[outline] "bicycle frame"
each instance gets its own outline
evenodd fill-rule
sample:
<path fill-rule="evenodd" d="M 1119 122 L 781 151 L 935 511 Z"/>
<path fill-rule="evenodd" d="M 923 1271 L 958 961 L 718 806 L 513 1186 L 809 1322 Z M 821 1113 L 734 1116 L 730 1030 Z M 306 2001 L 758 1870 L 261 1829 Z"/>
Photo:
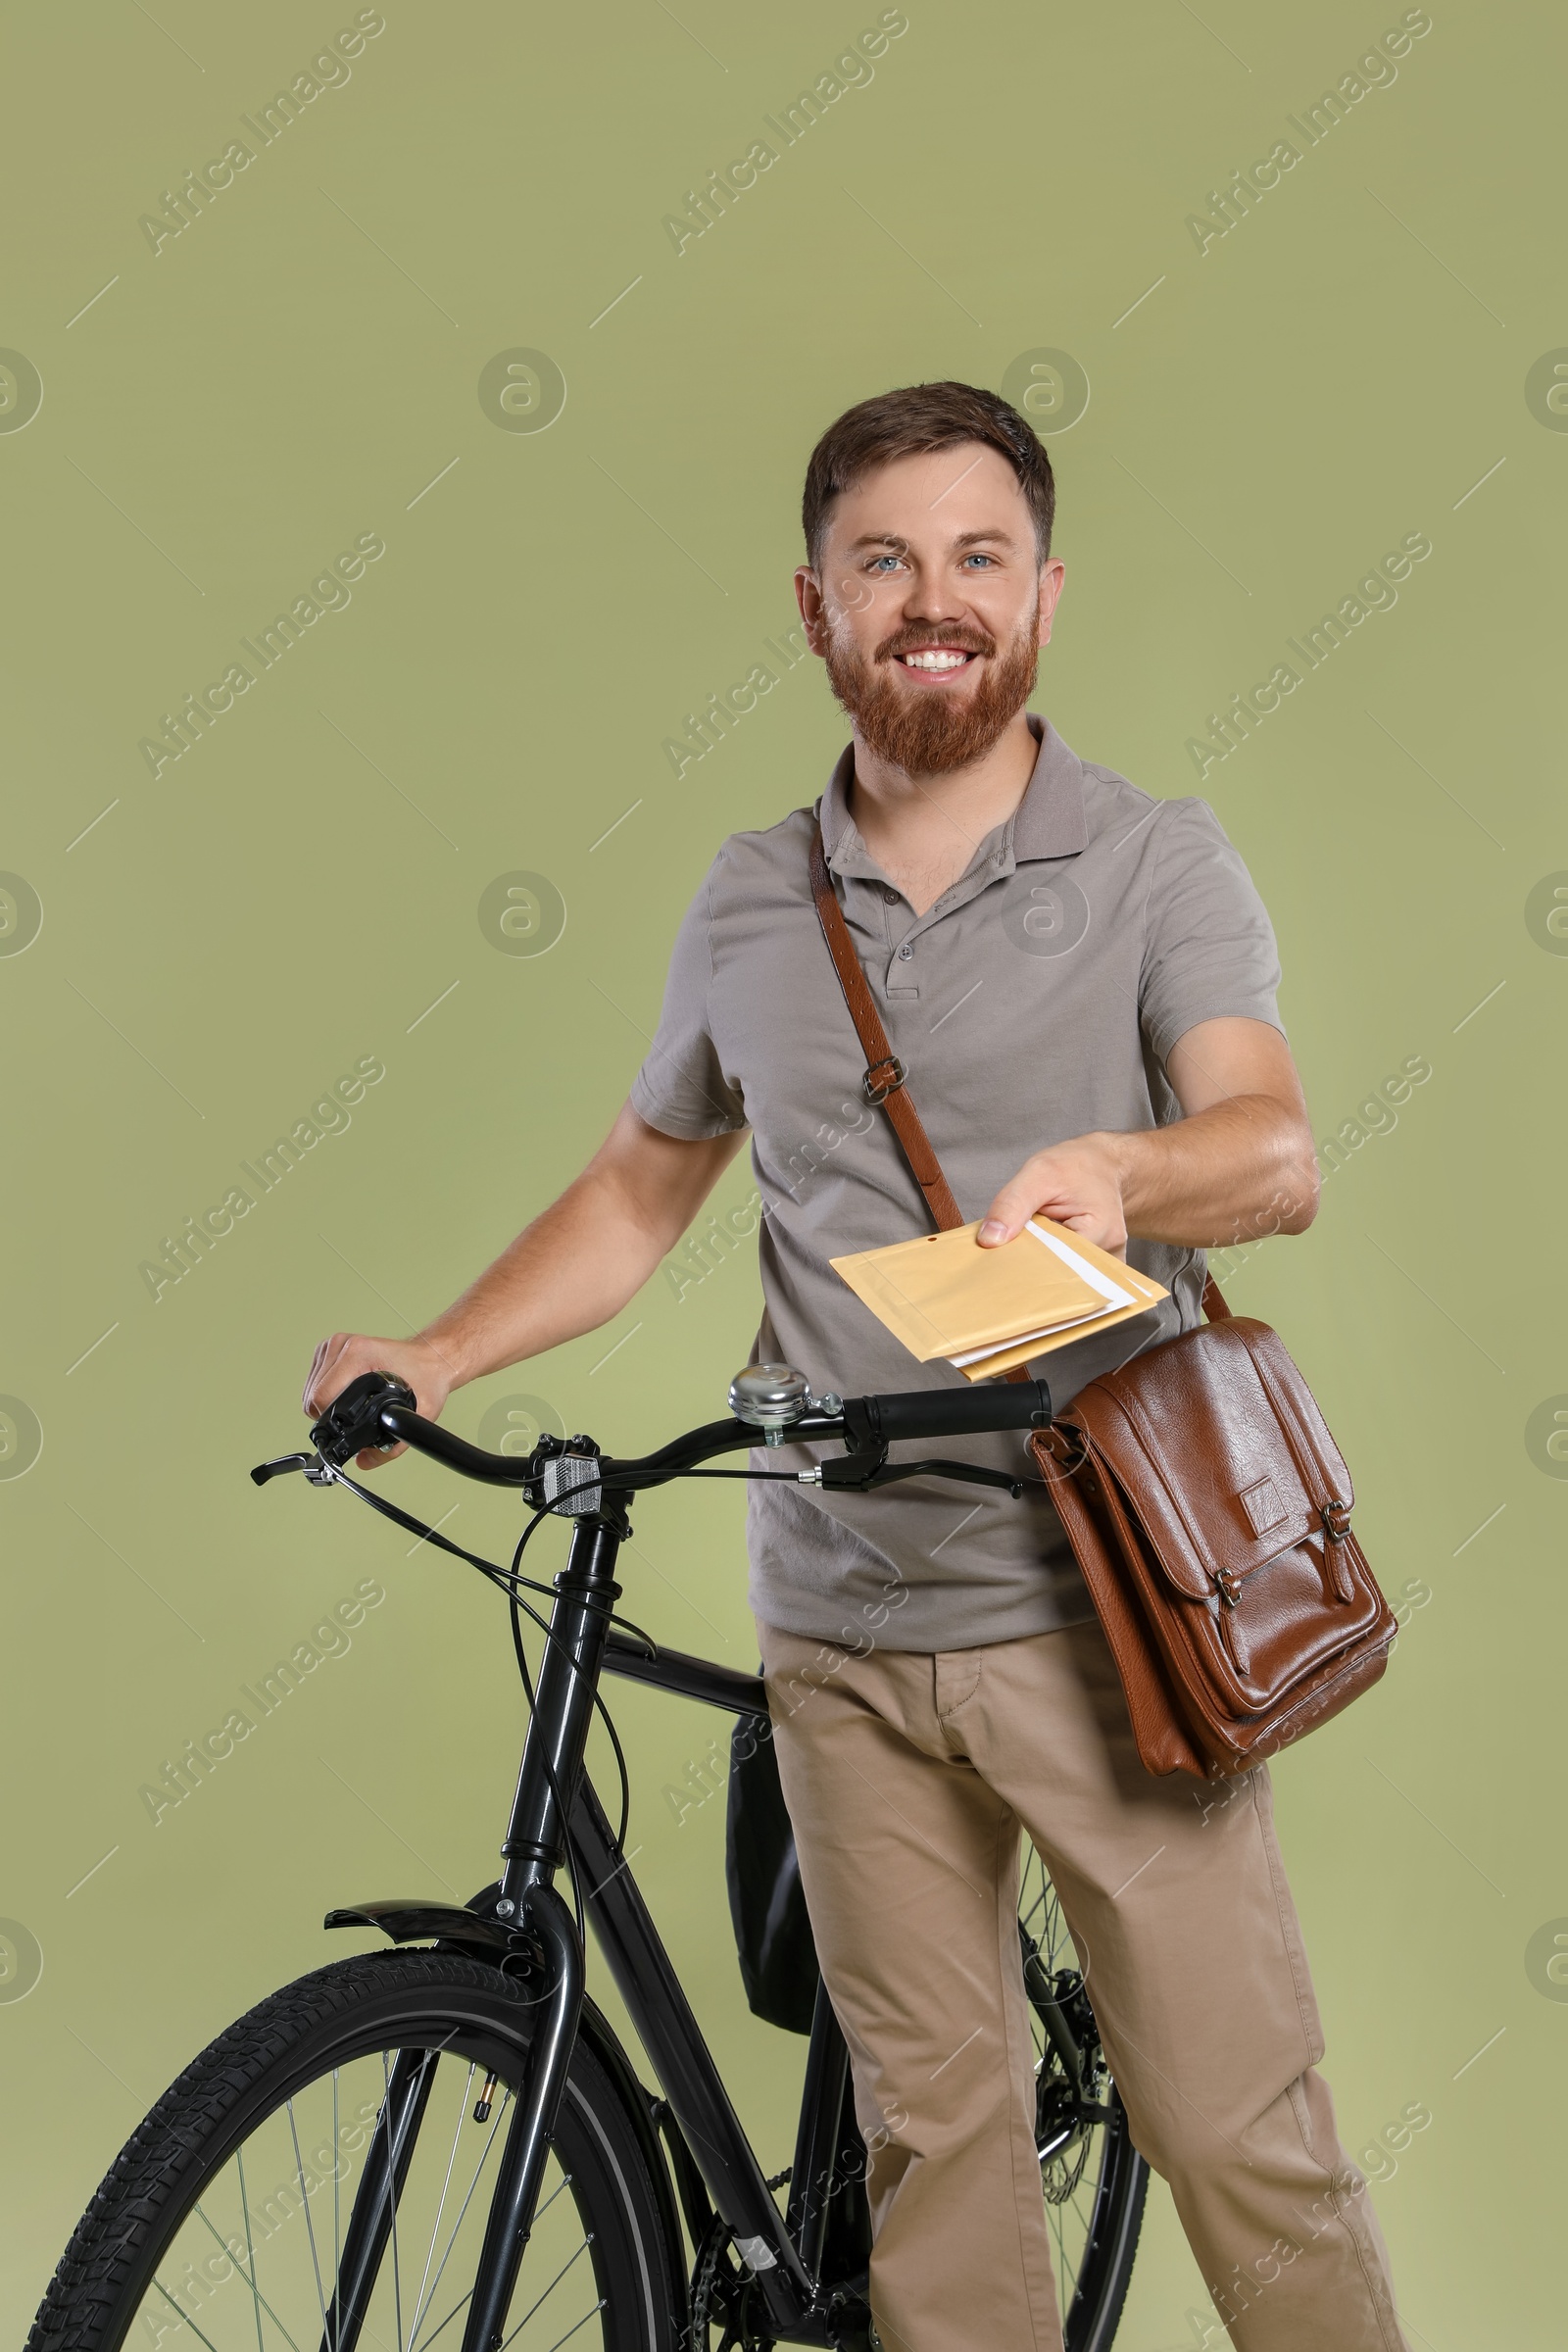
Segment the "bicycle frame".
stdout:
<path fill-rule="evenodd" d="M 375 1924 L 397 1940 L 432 1936 L 541 1964 L 546 1985 L 504 2148 L 463 2340 L 463 2352 L 496 2352 L 529 2232 L 583 2004 L 584 1958 L 572 1913 L 554 1882 L 570 1855 L 598 1945 L 654 2070 L 681 2142 L 755 2281 L 770 2332 L 788 2341 L 831 2347 L 865 2325 L 866 2307 L 851 2288 L 821 2277 L 835 2190 L 856 2141 L 847 2050 L 826 1994 L 818 1987 L 787 2215 L 781 2216 L 657 1929 L 583 1765 L 599 1675 L 605 1670 L 743 1715 L 767 1715 L 761 1679 L 677 1652 L 649 1651 L 610 1631 L 608 1615 L 620 1593 L 613 1575 L 627 1521 L 608 1496 L 601 1510 L 575 1518 L 567 1560 L 560 1574 L 497 1883 L 465 1910 L 446 1904 L 371 1903 L 330 1913 L 327 1925 Z M 352 2352 L 363 2314 L 355 2274 L 370 2279 L 429 2084 L 426 2055 L 406 2052 L 398 2060 L 350 2223 L 348 2274 L 323 2334 L 324 2352 Z"/>

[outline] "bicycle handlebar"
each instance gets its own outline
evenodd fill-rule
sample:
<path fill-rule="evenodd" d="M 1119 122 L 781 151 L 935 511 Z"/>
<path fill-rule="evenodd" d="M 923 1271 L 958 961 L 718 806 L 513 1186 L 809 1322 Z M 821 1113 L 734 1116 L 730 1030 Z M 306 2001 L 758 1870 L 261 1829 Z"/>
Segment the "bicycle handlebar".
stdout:
<path fill-rule="evenodd" d="M 884 1458 L 888 1445 L 1044 1427 L 1053 1417 L 1048 1385 L 1033 1381 L 873 1396 L 815 1404 L 777 1434 L 787 1443 L 840 1440 L 851 1456 Z M 569 1451 L 594 1451 L 586 1440 L 567 1447 L 548 1437 L 526 1456 L 488 1453 L 418 1414 L 409 1385 L 385 1373 L 369 1372 L 351 1383 L 312 1429 L 312 1438 L 323 1461 L 341 1468 L 360 1450 L 404 1443 L 477 1481 L 537 1490 L 547 1461 Z M 632 1459 L 598 1456 L 596 1486 L 623 1492 L 663 1483 L 714 1454 L 757 1445 L 764 1433 L 752 1422 L 732 1418 L 695 1428 L 648 1456 Z"/>

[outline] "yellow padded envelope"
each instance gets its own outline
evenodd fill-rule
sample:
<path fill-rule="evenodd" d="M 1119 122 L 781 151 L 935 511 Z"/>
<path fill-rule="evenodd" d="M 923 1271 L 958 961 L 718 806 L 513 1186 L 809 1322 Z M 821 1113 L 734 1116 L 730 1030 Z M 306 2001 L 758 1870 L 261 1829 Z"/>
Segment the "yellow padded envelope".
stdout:
<path fill-rule="evenodd" d="M 847 1285 L 918 1360 L 950 1360 L 971 1380 L 989 1378 L 1084 1336 L 1143 1313 L 1167 1295 L 1164 1289 L 1067 1228 L 1042 1217 L 1034 1219 L 1013 1242 L 985 1250 L 977 1244 L 977 1223 L 830 1261 Z"/>

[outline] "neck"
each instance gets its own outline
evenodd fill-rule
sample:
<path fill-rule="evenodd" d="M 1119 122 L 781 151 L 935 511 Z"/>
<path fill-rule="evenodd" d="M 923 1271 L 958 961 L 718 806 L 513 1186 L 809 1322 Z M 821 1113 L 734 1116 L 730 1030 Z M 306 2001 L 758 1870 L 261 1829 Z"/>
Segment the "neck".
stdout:
<path fill-rule="evenodd" d="M 956 770 L 915 777 L 876 756 L 856 731 L 854 775 L 849 794 L 849 811 L 870 855 L 921 913 L 968 867 L 983 837 L 1012 817 L 1028 785 L 1040 749 L 1021 710 L 982 758 Z"/>

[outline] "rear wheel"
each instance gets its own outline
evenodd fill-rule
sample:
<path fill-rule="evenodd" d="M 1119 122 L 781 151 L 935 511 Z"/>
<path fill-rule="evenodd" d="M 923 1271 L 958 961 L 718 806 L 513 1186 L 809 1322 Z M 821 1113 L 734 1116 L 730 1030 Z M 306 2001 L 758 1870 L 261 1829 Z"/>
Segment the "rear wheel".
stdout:
<path fill-rule="evenodd" d="M 170 2088 L 116 2161 L 68 2247 L 26 2343 L 30 2352 L 331 2352 L 459 2351 L 492 2187 L 531 2032 L 534 2004 L 526 1986 L 461 1955 L 413 1951 L 368 1955 L 320 1970 L 270 1997 L 215 2041 Z M 503 2339 L 515 2352 L 673 2352 L 678 2327 L 670 2246 L 636 2124 L 619 2090 L 580 2037 Z M 394 2199 L 383 2193 L 388 2168 L 400 2183 Z"/>
<path fill-rule="evenodd" d="M 1036 2045 L 1036 2134 L 1066 2352 L 1107 2352 L 1116 2333 L 1136 2255 L 1148 2183 L 1148 2166 L 1132 2144 L 1127 2115 L 1110 2077 L 1076 1954 L 1052 1883 L 1037 1855 L 1029 1854 L 1019 1905 L 1025 1975 Z"/>

